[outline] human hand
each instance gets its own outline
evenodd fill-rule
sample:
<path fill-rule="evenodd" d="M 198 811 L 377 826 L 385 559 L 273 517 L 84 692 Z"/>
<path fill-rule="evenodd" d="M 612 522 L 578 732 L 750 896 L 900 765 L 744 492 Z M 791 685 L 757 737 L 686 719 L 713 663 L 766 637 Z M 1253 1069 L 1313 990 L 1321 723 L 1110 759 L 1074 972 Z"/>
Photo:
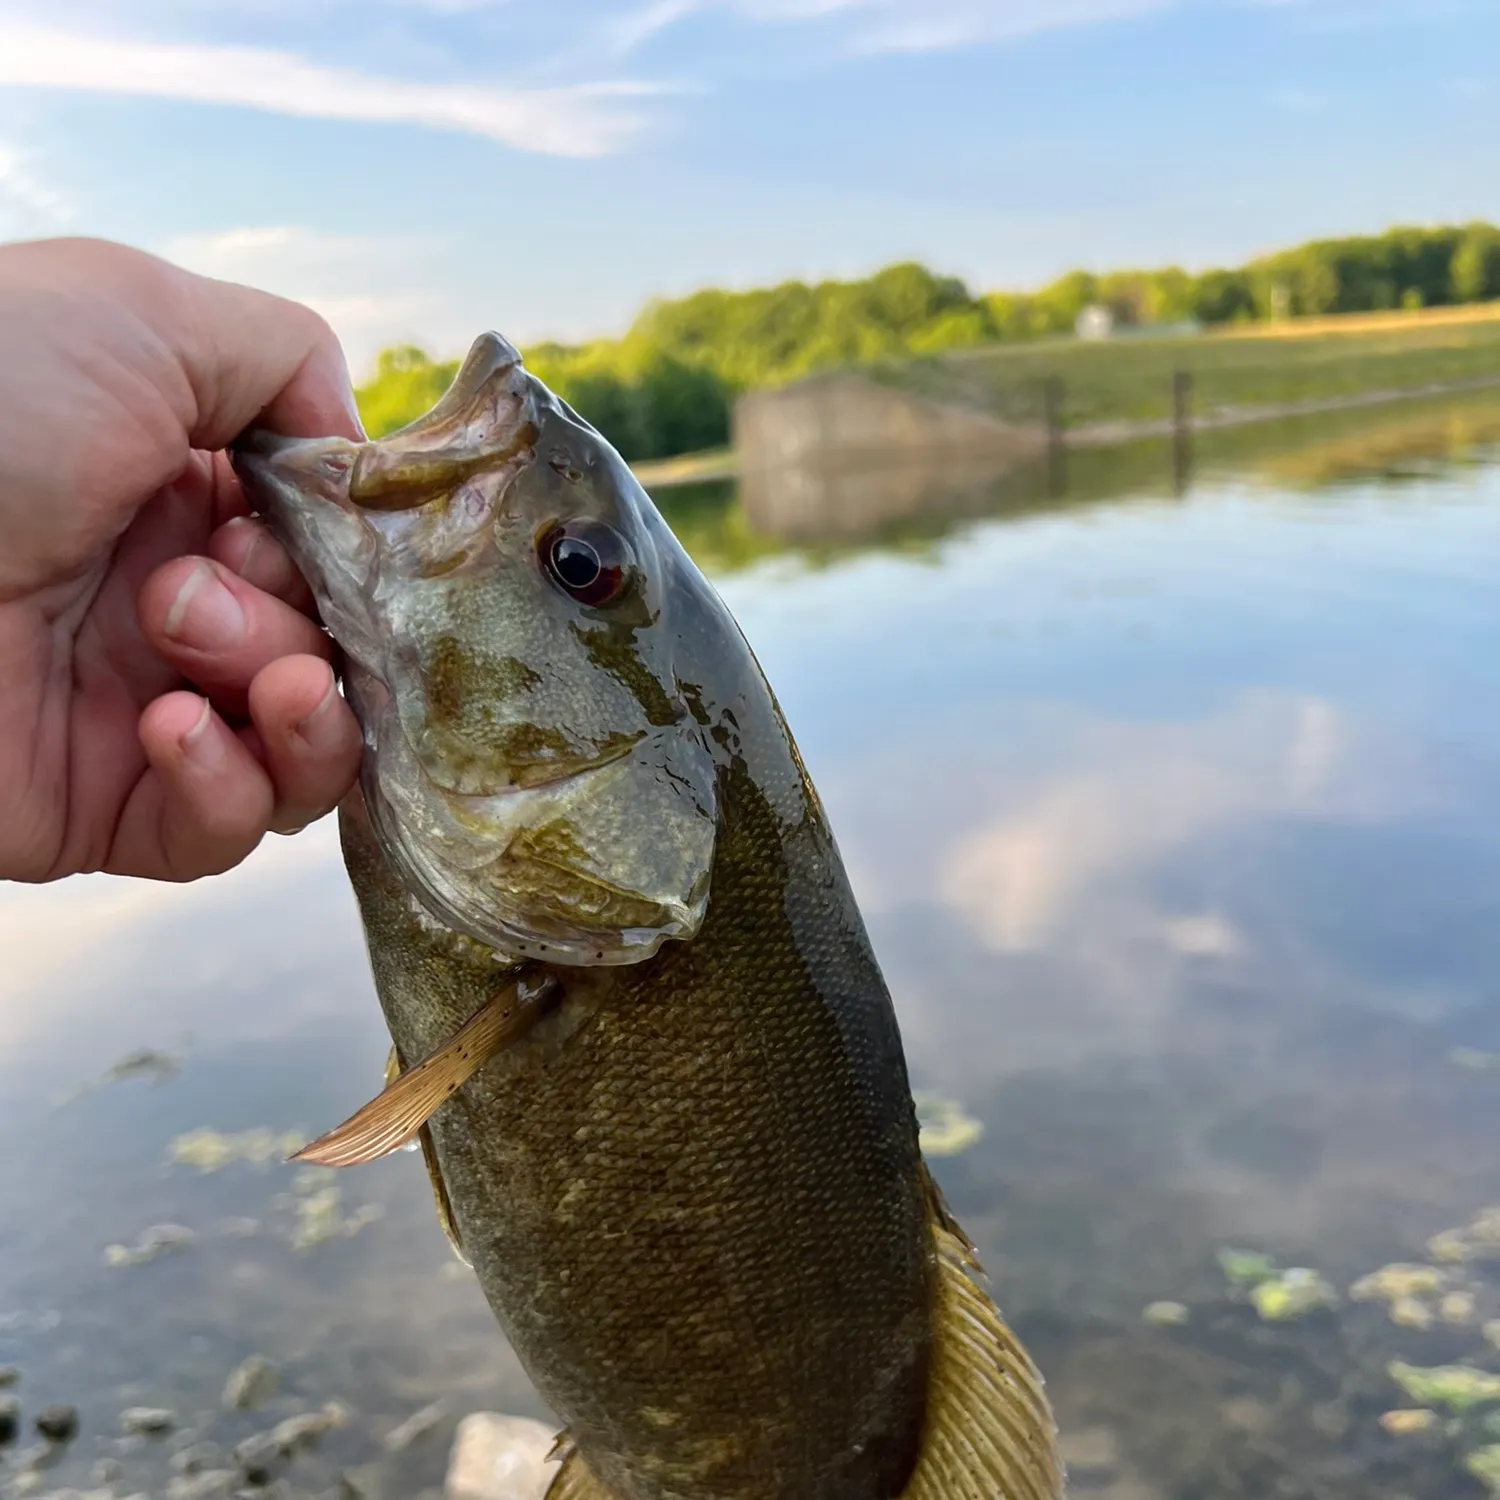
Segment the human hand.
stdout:
<path fill-rule="evenodd" d="M 0 738 L 0 878 L 41 881 L 93 870 L 183 881 L 229 869 L 248 855 L 267 831 L 291 831 L 332 809 L 357 775 L 359 728 L 334 685 L 330 641 L 315 622 L 310 594 L 280 545 L 250 518 L 223 449 L 250 422 L 292 435 L 361 437 L 342 356 L 331 330 L 310 310 L 256 291 L 195 276 L 139 252 L 97 241 L 64 240 L 0 247 Z"/>

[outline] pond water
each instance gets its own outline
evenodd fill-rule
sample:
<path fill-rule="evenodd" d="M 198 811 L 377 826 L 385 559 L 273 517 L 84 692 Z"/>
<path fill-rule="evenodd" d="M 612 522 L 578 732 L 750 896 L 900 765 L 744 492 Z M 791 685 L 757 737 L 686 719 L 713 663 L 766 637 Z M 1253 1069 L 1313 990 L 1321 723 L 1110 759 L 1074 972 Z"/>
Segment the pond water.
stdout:
<path fill-rule="evenodd" d="M 934 1166 L 1008 1313 L 1048 1373 L 1079 1492 L 1123 1499 L 1482 1495 L 1462 1457 L 1500 1438 L 1471 1410 L 1460 1431 L 1388 1432 L 1381 1414 L 1408 1405 L 1388 1365 L 1500 1367 L 1481 1325 L 1500 1316 L 1500 1283 L 1475 1236 L 1446 1242 L 1445 1287 L 1397 1310 L 1347 1297 L 1353 1281 L 1392 1261 L 1424 1262 L 1430 1240 L 1500 1201 L 1500 406 L 1492 397 L 1228 435 L 1199 448 L 1190 477 L 1164 445 L 1086 456 L 1026 487 L 925 477 L 918 515 L 885 505 L 878 537 L 805 525 L 795 547 L 756 530 L 733 489 L 666 496 L 664 507 L 721 586 L 772 680 L 828 808 L 899 1009 L 916 1088 L 957 1104 L 984 1134 Z M 419 1158 L 406 1153 L 327 1183 L 278 1164 L 195 1158 L 190 1132 L 315 1132 L 339 1120 L 378 1086 L 386 1046 L 331 822 L 266 847 L 234 875 L 181 890 L 92 878 L 0 895 L 0 1362 L 20 1366 L 24 1407 L 76 1403 L 82 1431 L 44 1483 L 83 1486 L 101 1455 L 123 1455 L 126 1492 L 164 1492 L 173 1440 L 117 1442 L 122 1407 L 171 1407 L 188 1433 L 222 1445 L 335 1398 L 351 1417 L 288 1471 L 297 1492 L 316 1493 L 347 1471 L 365 1495 L 409 1496 L 439 1485 L 454 1421 L 471 1409 L 546 1415 L 438 1229 Z M 1265 1321 L 1219 1263 L 1227 1247 L 1318 1272 L 1339 1301 L 1293 1321 Z M 280 1368 L 281 1390 L 254 1414 L 218 1410 L 225 1376 L 252 1352 Z M 131 1265 L 119 1252 L 162 1223 L 193 1230 L 193 1242 Z M 432 1432 L 393 1457 L 381 1438 L 414 1411 L 442 1398 Z M 114 1062 L 147 1047 L 181 1062 L 168 1076 L 105 1077 Z M 1142 1309 L 1181 1303 L 1187 1322 L 1160 1327 Z"/>

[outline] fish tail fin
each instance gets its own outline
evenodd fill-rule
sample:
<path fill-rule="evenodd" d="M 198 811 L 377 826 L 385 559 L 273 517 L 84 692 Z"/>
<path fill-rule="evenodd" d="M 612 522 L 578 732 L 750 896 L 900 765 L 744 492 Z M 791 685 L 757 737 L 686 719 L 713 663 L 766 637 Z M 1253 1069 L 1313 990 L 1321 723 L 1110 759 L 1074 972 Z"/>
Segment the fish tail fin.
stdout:
<path fill-rule="evenodd" d="M 932 1229 L 937 1249 L 938 1278 L 927 1412 L 919 1457 L 900 1500 L 1061 1500 L 1065 1478 L 1056 1445 L 1056 1427 L 1040 1373 L 981 1286 L 974 1250 L 935 1191 L 932 1200 Z"/>

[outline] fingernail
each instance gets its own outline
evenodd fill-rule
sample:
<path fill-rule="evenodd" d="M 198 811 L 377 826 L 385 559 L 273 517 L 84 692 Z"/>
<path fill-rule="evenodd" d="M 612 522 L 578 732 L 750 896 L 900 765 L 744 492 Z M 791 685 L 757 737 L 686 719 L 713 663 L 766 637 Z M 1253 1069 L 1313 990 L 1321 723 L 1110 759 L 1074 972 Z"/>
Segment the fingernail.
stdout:
<path fill-rule="evenodd" d="M 182 735 L 179 743 L 185 757 L 196 770 L 205 771 L 214 769 L 222 763 L 224 758 L 224 745 L 213 721 L 213 710 L 205 698 L 198 720 Z"/>
<path fill-rule="evenodd" d="M 211 564 L 201 560 L 196 562 L 181 586 L 168 611 L 163 628 L 167 637 L 191 642 L 195 647 L 224 647 L 237 644 L 244 634 L 245 616 L 240 605 Z"/>
<path fill-rule="evenodd" d="M 340 698 L 334 677 L 330 670 L 327 690 L 316 707 L 294 726 L 296 734 L 317 754 L 331 753 L 339 748 L 343 737 L 335 706 Z"/>
<path fill-rule="evenodd" d="M 238 530 L 248 530 L 249 539 L 236 570 L 242 578 L 250 579 L 253 560 L 261 547 L 264 535 L 261 527 L 247 517 L 238 517 L 227 524 Z"/>

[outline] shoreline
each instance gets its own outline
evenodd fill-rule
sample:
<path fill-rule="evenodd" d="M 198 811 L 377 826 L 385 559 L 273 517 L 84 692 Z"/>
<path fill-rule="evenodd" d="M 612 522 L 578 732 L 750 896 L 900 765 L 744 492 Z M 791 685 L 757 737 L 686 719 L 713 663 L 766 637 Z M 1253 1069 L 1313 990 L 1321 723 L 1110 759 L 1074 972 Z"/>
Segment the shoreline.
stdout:
<path fill-rule="evenodd" d="M 1242 408 L 1222 408 L 1206 416 L 1189 416 L 1181 425 L 1172 418 L 1089 423 L 1061 430 L 1061 448 L 1108 448 L 1139 440 L 1225 430 L 1284 419 L 1397 404 L 1406 401 L 1500 389 L 1499 374 L 1411 387 L 1385 389 Z M 646 489 L 667 489 L 742 478 L 742 463 L 737 450 L 729 449 L 682 455 L 631 465 L 635 477 Z M 903 450 L 903 457 L 920 457 L 913 450 Z"/>

